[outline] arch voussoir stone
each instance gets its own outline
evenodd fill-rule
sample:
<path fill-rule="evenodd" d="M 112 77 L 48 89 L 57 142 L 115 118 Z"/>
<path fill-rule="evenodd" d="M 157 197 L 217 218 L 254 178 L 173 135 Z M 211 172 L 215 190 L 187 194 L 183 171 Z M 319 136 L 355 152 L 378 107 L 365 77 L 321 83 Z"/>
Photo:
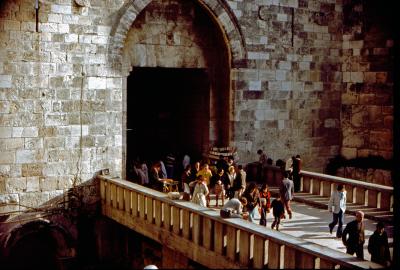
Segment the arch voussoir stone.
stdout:
<path fill-rule="evenodd" d="M 232 65 L 235 66 L 235 63 L 242 62 L 247 58 L 247 55 L 244 40 L 241 33 L 240 28 L 234 18 L 235 18 L 228 6 L 223 4 L 222 1 L 214 0 L 198 0 L 199 4 L 205 6 L 220 26 L 226 38 L 230 52 Z M 122 15 L 113 33 L 110 37 L 108 52 L 108 56 L 111 61 L 115 62 L 116 59 L 120 59 L 124 45 L 126 37 L 131 26 L 140 12 L 144 10 L 151 0 L 132 0 L 132 1 L 123 6 L 121 11 Z"/>

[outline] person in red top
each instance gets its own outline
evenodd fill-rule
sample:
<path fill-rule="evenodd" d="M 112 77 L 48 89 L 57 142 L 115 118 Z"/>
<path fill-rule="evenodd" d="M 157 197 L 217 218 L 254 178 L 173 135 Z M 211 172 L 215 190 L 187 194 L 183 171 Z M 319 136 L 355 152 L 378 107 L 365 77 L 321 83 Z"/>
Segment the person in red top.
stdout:
<path fill-rule="evenodd" d="M 267 213 L 271 212 L 270 211 L 271 204 L 270 200 L 271 196 L 268 185 L 265 183 L 264 183 L 261 188 L 259 193 L 260 203 L 261 207 L 259 208 L 261 217 L 260 218 L 259 224 L 265 226 L 267 226 Z"/>

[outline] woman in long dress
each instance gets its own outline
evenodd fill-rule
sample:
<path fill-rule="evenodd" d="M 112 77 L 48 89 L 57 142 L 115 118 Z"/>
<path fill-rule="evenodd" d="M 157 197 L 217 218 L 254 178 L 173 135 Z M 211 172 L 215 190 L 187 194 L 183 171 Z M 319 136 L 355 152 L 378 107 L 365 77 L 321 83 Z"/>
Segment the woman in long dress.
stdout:
<path fill-rule="evenodd" d="M 205 182 L 204 181 L 204 177 L 201 175 L 200 174 L 197 178 L 197 182 L 195 186 L 192 198 L 192 202 L 196 204 L 198 204 L 202 206 L 207 207 L 207 202 L 206 197 L 209 193 L 209 190 Z"/>

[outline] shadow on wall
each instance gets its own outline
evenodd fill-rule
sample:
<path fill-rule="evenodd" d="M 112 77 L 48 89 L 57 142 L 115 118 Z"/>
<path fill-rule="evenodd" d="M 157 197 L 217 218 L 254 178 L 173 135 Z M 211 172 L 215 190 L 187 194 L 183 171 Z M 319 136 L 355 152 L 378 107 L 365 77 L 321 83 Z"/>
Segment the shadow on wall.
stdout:
<path fill-rule="evenodd" d="M 6 269 L 75 269 L 87 264 L 90 259 L 95 257 L 95 251 L 93 226 L 95 217 L 99 215 L 100 211 L 100 201 L 98 180 L 93 179 L 70 189 L 66 192 L 33 209 L 28 210 L 16 216 L 4 215 L 0 222 L 0 265 Z"/>

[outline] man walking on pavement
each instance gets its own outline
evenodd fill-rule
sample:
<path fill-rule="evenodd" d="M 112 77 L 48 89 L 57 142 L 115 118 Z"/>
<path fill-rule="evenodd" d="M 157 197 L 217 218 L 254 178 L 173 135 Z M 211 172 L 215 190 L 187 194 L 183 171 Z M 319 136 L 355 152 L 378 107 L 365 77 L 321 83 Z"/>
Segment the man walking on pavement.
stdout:
<path fill-rule="evenodd" d="M 346 246 L 347 250 L 346 252 L 351 255 L 356 254 L 358 259 L 364 259 L 363 248 L 365 240 L 365 226 L 363 220 L 365 214 L 361 211 L 356 211 L 356 219 L 347 224 L 343 232 L 342 237 L 342 243 Z M 347 235 L 349 236 L 347 239 Z"/>
<path fill-rule="evenodd" d="M 292 218 L 292 211 L 290 206 L 290 202 L 293 198 L 294 192 L 294 186 L 293 181 L 288 178 L 289 176 L 289 172 L 287 171 L 286 170 L 284 174 L 284 178 L 282 181 L 280 188 L 280 195 L 290 219 Z"/>

